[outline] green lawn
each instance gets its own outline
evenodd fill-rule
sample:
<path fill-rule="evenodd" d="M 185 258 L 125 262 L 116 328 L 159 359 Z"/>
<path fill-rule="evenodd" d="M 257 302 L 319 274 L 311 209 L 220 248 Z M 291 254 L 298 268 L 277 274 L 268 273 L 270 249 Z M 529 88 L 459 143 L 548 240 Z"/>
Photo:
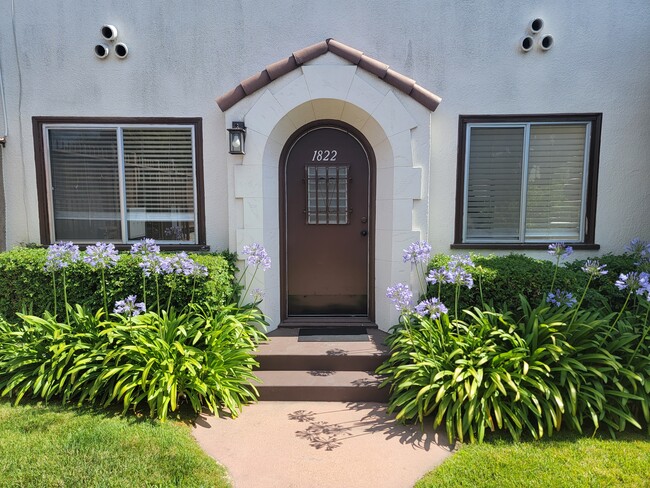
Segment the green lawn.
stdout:
<path fill-rule="evenodd" d="M 213 487 L 224 488 L 230 486 L 224 469 L 202 452 L 192 437 L 188 426 L 171 421 L 164 423 L 119 416 L 88 409 L 65 408 L 53 405 L 49 406 L 29 405 L 13 407 L 5 401 L 0 401 L 0 485 L 4 487 L 136 487 L 154 486 Z"/>
<path fill-rule="evenodd" d="M 481 444 L 464 446 L 437 469 L 429 473 L 416 484 L 414 488 L 453 487 L 497 487 L 501 488 L 528 487 L 632 487 L 636 488 L 650 487 L 650 437 L 630 432 L 616 441 L 610 439 L 577 437 L 570 434 L 555 435 L 551 440 L 522 442 L 498 440 Z"/>

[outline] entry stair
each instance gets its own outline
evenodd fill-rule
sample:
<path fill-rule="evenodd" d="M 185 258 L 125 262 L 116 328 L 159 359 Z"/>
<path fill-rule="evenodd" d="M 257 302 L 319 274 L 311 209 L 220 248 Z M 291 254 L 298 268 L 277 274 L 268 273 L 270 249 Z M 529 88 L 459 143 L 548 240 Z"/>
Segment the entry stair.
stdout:
<path fill-rule="evenodd" d="M 279 328 L 268 334 L 269 341 L 259 346 L 257 353 L 258 368 L 255 373 L 262 383 L 254 383 L 260 394 L 260 401 L 332 401 L 355 402 L 388 402 L 389 387 L 379 388 L 382 378 L 373 371 L 389 357 L 389 349 L 384 343 L 387 334 L 376 328 L 368 327 L 368 341 L 351 341 L 338 335 L 332 337 L 332 341 L 326 334 L 312 342 L 299 341 L 299 328 Z"/>

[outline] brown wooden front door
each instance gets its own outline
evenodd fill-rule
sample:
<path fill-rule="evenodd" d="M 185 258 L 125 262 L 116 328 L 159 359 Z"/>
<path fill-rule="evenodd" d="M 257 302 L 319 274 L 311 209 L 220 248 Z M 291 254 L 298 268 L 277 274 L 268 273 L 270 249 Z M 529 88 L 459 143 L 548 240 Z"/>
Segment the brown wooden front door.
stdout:
<path fill-rule="evenodd" d="M 286 154 L 284 181 L 285 243 L 285 291 L 287 316 L 369 316 L 369 235 L 371 222 L 369 157 L 361 142 L 347 130 L 332 126 L 323 126 L 307 130 L 294 141 Z"/>

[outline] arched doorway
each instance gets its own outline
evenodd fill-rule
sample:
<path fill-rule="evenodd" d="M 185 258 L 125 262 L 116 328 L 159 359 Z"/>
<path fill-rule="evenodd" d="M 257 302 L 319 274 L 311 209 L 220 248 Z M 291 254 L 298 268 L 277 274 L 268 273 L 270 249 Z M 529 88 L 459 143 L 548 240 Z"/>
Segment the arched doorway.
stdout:
<path fill-rule="evenodd" d="M 331 121 L 318 121 L 302 127 L 291 136 L 283 150 L 280 165 L 280 195 L 282 286 L 282 317 L 284 321 L 330 321 L 344 323 L 373 320 L 374 262 L 374 157 L 368 143 L 359 132 L 347 124 Z"/>

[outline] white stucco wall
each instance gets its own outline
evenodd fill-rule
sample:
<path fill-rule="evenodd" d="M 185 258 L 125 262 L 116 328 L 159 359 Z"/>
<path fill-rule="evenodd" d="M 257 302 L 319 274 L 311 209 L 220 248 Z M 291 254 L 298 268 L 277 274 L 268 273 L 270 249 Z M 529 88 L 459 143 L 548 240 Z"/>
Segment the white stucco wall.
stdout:
<path fill-rule="evenodd" d="M 0 0 L 0 53 L 7 103 L 9 137 L 3 155 L 8 247 L 40 240 L 31 120 L 33 116 L 106 116 L 203 117 L 207 243 L 214 249 L 222 249 L 237 243 L 232 231 L 232 212 L 245 212 L 232 203 L 234 176 L 228 169 L 226 119 L 213 100 L 255 72 L 297 50 L 331 37 L 386 63 L 444 99 L 438 109 L 431 115 L 429 133 L 416 135 L 427 143 L 412 145 L 413 165 L 422 168 L 430 196 L 427 212 L 416 213 L 414 227 L 426 233 L 436 252 L 447 252 L 453 240 L 458 114 L 514 114 L 603 112 L 603 123 L 596 221 L 596 242 L 603 252 L 616 252 L 635 235 L 650 240 L 650 55 L 650 3 L 646 0 L 567 0 L 450 2 L 445 0 L 377 1 L 332 0 L 325 2 L 168 0 L 164 2 L 40 0 Z M 129 58 L 97 60 L 92 47 L 102 40 L 98 31 L 104 22 L 118 26 L 120 40 L 129 46 Z M 525 54 L 518 50 L 518 41 L 526 32 L 527 23 L 536 16 L 545 19 L 544 33 L 552 34 L 556 43 L 548 53 L 536 48 Z M 263 89 L 244 101 L 250 107 L 263 95 Z M 593 255 L 594 251 L 582 251 L 577 256 Z"/>

